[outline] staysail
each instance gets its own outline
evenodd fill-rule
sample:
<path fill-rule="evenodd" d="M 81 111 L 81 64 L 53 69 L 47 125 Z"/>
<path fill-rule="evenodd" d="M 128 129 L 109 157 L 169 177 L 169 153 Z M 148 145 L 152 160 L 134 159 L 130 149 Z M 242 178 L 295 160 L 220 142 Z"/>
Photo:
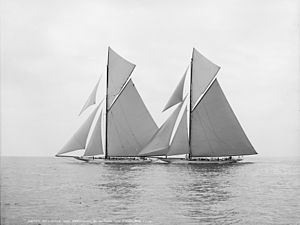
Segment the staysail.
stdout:
<path fill-rule="evenodd" d="M 168 151 L 167 155 L 169 156 L 173 155 L 188 154 L 189 152 L 189 143 L 187 129 L 188 131 L 187 122 L 187 110 L 185 106 L 184 112 L 182 116 L 178 126 L 175 132 L 175 134 L 170 145 L 169 151 Z"/>
<path fill-rule="evenodd" d="M 126 85 L 113 104 L 108 112 L 107 125 L 107 154 L 114 157 L 119 156 L 137 156 L 140 151 L 147 143 L 158 129 L 155 123 L 134 85 L 130 78 Z"/>
<path fill-rule="evenodd" d="M 86 102 L 82 108 L 79 114 L 79 116 L 90 106 L 96 103 L 96 97 L 97 91 L 100 81 L 102 77 L 103 76 L 101 76 L 98 81 L 93 90 L 88 98 Z"/>
<path fill-rule="evenodd" d="M 220 68 L 220 67 L 210 61 L 201 54 L 194 48 L 193 50 L 192 59 L 192 68 L 191 66 L 192 72 L 191 88 L 192 94 L 192 107 L 193 109 L 195 105 L 200 97 L 208 87 L 218 72 Z"/>
<path fill-rule="evenodd" d="M 108 88 L 107 92 L 108 98 L 107 108 L 109 109 L 111 106 L 114 100 L 120 92 L 122 88 L 126 82 L 129 78 L 135 67 L 136 66 L 119 55 L 109 47 L 108 50 L 108 67 L 107 65 Z"/>
<path fill-rule="evenodd" d="M 216 157 L 227 156 L 248 155 L 257 154 L 244 132 L 229 104 L 217 80 L 217 78 L 210 87 L 196 107 L 194 109 L 191 116 L 191 121 L 193 125 L 191 128 L 191 155 L 201 157 Z"/>
<path fill-rule="evenodd" d="M 94 110 L 91 114 L 86 120 L 75 133 L 70 139 L 63 147 L 58 153 L 58 155 L 65 153 L 71 152 L 77 150 L 84 149 L 86 146 L 87 138 L 92 124 L 95 116 L 99 107 L 102 102 L 102 100 L 100 103 Z"/>
<path fill-rule="evenodd" d="M 95 125 L 94 131 L 93 132 L 91 136 L 85 151 L 84 156 L 92 156 L 99 155 L 103 154 L 102 137 L 102 131 L 101 133 L 102 125 L 102 111 L 101 109 L 100 115 Z"/>
<path fill-rule="evenodd" d="M 188 67 L 185 72 L 183 76 L 178 84 L 175 89 L 173 93 L 165 106 L 163 110 L 164 111 L 168 109 L 178 103 L 183 101 L 183 94 L 184 84 L 187 72 L 189 67 Z"/>
<path fill-rule="evenodd" d="M 183 102 L 181 102 L 174 111 L 171 115 L 159 129 L 155 134 L 150 141 L 142 150 L 139 154 L 141 156 L 151 156 L 166 155 L 169 150 L 169 144 L 174 127 L 178 116 L 182 106 Z"/>

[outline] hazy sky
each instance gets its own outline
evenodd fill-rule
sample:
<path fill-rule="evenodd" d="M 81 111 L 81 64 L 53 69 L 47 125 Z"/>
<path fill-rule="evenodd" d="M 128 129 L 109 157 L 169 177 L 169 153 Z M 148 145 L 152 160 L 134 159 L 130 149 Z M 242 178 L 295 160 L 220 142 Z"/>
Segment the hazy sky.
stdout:
<path fill-rule="evenodd" d="M 125 0 L 97 0 L 93 1 L 75 0 L 1 0 L 1 155 L 50 156 L 56 154 L 89 112 L 79 118 L 78 113 L 101 74 L 105 72 L 108 45 L 137 66 L 132 77 L 142 97 L 157 123 L 161 124 L 168 115 L 160 112 L 189 63 L 193 46 L 212 61 L 221 66 L 218 79 L 231 105 L 250 140 L 258 153 L 263 156 L 300 155 L 300 97 L 300 69 L 299 65 L 300 55 L 300 27 L 300 3 L 296 0 L 228 0 L 224 1 L 200 0 L 191 1 Z"/>

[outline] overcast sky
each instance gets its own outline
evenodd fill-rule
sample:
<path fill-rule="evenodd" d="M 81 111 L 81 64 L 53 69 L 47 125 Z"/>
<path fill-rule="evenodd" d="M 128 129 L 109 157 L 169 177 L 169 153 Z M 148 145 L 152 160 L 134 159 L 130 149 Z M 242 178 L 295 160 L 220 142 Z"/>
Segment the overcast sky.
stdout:
<path fill-rule="evenodd" d="M 137 65 L 132 77 L 135 84 L 156 122 L 160 125 L 169 114 L 160 112 L 185 70 L 190 60 L 193 46 L 213 62 L 221 66 L 218 78 L 226 96 L 255 149 L 261 156 L 300 155 L 299 131 L 300 117 L 300 85 L 299 72 L 300 48 L 299 41 L 300 3 L 296 0 L 246 0 L 222 0 L 168 1 L 148 0 L 97 0 L 93 1 L 75 0 L 2 0 L 1 13 L 1 155 L 52 156 L 58 152 L 89 112 L 79 118 L 78 113 L 101 74 L 105 72 L 108 45 L 121 55 Z"/>

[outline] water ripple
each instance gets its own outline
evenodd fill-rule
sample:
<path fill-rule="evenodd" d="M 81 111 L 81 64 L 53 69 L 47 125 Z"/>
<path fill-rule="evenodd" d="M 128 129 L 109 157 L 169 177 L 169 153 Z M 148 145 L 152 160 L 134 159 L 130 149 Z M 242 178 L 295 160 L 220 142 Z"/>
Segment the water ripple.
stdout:
<path fill-rule="evenodd" d="M 269 159 L 261 159 L 253 162 L 228 165 L 192 165 L 158 164 L 136 165 L 101 164 L 90 164 L 82 162 L 49 158 L 6 158 L 1 160 L 1 224 L 25 224 L 34 219 L 41 224 L 59 224 L 64 220 L 71 220 L 94 221 L 85 224 L 224 224 L 296 224 L 300 219 L 299 212 L 300 192 L 300 165 L 299 161 L 289 161 Z"/>

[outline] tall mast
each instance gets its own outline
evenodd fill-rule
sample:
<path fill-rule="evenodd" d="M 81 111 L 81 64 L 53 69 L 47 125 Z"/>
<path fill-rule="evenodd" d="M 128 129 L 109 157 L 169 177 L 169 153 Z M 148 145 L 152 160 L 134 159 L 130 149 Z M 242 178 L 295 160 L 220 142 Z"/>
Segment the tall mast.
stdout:
<path fill-rule="evenodd" d="M 191 62 L 190 79 L 190 99 L 189 120 L 189 136 L 188 134 L 189 140 L 189 150 L 188 159 L 191 159 L 192 155 L 191 148 L 191 129 L 192 123 L 191 123 L 192 107 L 192 79 L 193 63 L 193 52 L 192 54 Z M 193 50 L 194 52 L 194 49 Z"/>
<path fill-rule="evenodd" d="M 105 159 L 108 159 L 107 142 L 107 133 L 108 117 L 108 81 L 109 59 L 109 47 L 108 49 L 108 55 L 107 62 L 106 79 L 106 100 L 105 104 L 106 108 L 105 113 L 106 117 L 104 118 L 106 118 L 105 125 Z"/>

